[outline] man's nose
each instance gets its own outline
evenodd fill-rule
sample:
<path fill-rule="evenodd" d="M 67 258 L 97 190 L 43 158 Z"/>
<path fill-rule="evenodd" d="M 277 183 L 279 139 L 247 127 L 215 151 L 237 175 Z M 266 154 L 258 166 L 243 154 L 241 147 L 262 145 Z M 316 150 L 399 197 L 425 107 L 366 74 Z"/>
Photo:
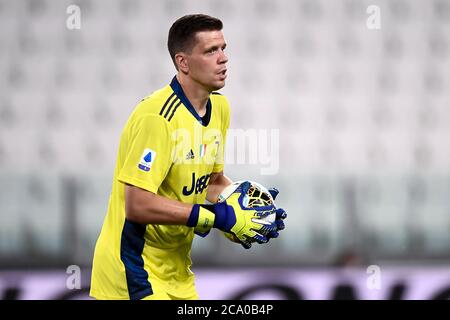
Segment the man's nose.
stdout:
<path fill-rule="evenodd" d="M 224 63 L 228 62 L 228 58 L 224 51 L 222 49 L 220 52 L 219 59 L 219 63 Z"/>

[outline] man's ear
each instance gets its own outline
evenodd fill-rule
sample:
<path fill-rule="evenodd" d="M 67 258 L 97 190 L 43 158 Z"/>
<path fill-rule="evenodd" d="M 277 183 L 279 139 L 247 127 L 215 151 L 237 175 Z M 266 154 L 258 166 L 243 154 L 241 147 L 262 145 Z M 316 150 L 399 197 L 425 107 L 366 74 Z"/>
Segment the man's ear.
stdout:
<path fill-rule="evenodd" d="M 187 57 L 185 53 L 180 52 L 175 55 L 175 60 L 178 67 L 178 69 L 184 73 L 188 73 L 189 68 L 187 60 Z"/>

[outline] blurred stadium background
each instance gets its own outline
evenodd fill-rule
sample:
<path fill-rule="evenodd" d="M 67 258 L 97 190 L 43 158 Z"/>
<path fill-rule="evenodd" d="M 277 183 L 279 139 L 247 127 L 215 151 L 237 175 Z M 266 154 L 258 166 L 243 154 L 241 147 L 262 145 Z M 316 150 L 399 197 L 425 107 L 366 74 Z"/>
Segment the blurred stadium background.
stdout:
<path fill-rule="evenodd" d="M 175 72 L 166 47 L 167 32 L 174 20 L 184 14 L 201 12 L 221 17 L 228 46 L 229 74 L 224 92 L 232 105 L 231 129 L 278 131 L 279 143 L 268 159 L 240 162 L 227 158 L 226 173 L 234 180 L 249 179 L 280 189 L 278 201 L 288 212 L 287 227 L 279 239 L 245 252 L 216 232 L 206 239 L 196 239 L 193 250 L 194 270 L 198 270 L 198 279 L 238 275 L 256 267 L 269 267 L 261 271 L 281 275 L 273 268 L 282 268 L 287 284 L 289 279 L 318 279 L 310 289 L 320 286 L 330 274 L 323 275 L 317 270 L 341 270 L 344 266 L 357 268 L 362 280 L 357 284 L 365 287 L 366 266 L 377 265 L 401 276 L 419 274 L 428 279 L 433 275 L 440 275 L 435 288 L 450 286 L 450 1 L 442 0 L 363 0 L 294 0 L 210 1 L 86 0 L 61 1 L 39 0 L 0 0 L 0 266 L 0 298 L 46 298 L 55 297 L 16 291 L 24 287 L 57 287 L 58 279 L 65 279 L 67 265 L 79 265 L 88 276 L 94 246 L 106 211 L 120 133 L 130 113 L 141 98 L 168 83 Z M 81 8 L 81 29 L 69 30 L 66 26 L 67 8 L 72 3 Z M 381 30 L 371 30 L 366 27 L 369 4 L 381 8 Z M 276 161 L 276 174 L 262 175 L 262 169 L 269 166 L 267 161 Z M 90 283 L 87 275 L 83 280 L 84 289 Z M 309 278 L 304 275 L 302 269 L 314 274 Z M 328 298 L 325 293 L 308 297 Z M 409 297 L 425 298 L 420 292 Z"/>

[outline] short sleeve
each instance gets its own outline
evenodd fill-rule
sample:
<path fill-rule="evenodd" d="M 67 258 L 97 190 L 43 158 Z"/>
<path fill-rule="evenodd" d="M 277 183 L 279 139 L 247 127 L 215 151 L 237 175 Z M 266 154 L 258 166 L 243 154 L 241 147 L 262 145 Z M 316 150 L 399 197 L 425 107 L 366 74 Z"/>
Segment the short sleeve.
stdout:
<path fill-rule="evenodd" d="M 124 183 L 136 186 L 154 193 L 156 193 L 166 176 L 172 164 L 172 155 L 173 143 L 171 137 L 171 130 L 166 120 L 157 115 L 147 115 L 137 119 L 131 124 L 130 133 L 123 165 L 118 176 L 118 180 Z"/>
<path fill-rule="evenodd" d="M 216 158 L 213 168 L 212 172 L 215 173 L 220 172 L 224 170 L 225 153 L 225 149 L 228 127 L 229 129 L 230 119 L 230 109 L 227 101 L 224 97 L 222 105 L 223 110 L 222 115 L 223 122 L 222 131 L 222 139 Z"/>

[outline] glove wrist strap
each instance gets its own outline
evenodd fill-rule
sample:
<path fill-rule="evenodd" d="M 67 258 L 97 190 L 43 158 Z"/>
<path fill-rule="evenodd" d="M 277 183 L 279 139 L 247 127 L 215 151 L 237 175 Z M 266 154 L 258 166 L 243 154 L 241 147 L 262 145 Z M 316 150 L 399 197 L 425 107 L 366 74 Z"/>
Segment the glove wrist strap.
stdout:
<path fill-rule="evenodd" d="M 193 206 L 193 207 L 190 215 L 186 224 L 187 226 L 191 227 L 195 227 L 196 231 L 200 233 L 207 233 L 214 225 L 215 218 L 215 214 L 208 210 L 197 204 Z"/>
<path fill-rule="evenodd" d="M 212 212 L 200 206 L 199 209 L 199 216 L 198 221 L 195 229 L 201 232 L 207 232 L 212 228 L 213 228 L 215 220 L 215 214 Z"/>
<path fill-rule="evenodd" d="M 223 231 L 230 231 L 228 230 L 227 229 L 227 212 L 228 206 L 226 202 L 225 201 L 223 202 L 214 204 L 213 208 L 215 216 L 215 219 L 213 227 L 219 229 Z"/>

